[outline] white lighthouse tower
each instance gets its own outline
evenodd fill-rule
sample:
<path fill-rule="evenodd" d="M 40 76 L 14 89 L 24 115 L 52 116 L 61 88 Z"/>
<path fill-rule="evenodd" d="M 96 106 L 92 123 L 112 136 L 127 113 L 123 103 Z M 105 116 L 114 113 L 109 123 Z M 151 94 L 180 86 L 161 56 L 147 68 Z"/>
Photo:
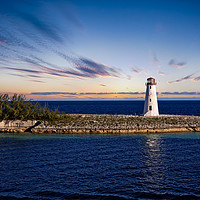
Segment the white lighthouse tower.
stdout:
<path fill-rule="evenodd" d="M 144 108 L 143 115 L 146 116 L 159 116 L 158 105 L 157 101 L 156 88 L 156 83 L 154 78 L 151 77 L 147 79 L 146 88 L 146 92 Z"/>

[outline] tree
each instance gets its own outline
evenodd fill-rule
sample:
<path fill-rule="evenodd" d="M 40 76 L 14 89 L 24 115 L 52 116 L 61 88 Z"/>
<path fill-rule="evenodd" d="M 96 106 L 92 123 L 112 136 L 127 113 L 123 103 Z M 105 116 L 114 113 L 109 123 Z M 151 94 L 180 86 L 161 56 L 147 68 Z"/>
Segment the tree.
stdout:
<path fill-rule="evenodd" d="M 15 94 L 11 97 L 8 96 L 8 94 L 0 94 L 0 120 L 39 120 L 46 121 L 50 123 L 55 123 L 59 118 L 59 112 L 57 108 L 55 111 L 51 110 L 48 108 L 48 104 L 45 104 L 45 105 L 44 109 L 37 101 L 36 103 L 30 100 L 27 100 L 25 96 L 23 95 L 19 95 Z"/>

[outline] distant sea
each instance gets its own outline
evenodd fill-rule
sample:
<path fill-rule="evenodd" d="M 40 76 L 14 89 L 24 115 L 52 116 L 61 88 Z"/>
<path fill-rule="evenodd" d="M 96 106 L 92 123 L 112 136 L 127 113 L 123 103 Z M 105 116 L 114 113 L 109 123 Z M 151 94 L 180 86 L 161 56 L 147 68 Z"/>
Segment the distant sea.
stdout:
<path fill-rule="evenodd" d="M 79 200 L 142 200 L 167 199 L 174 200 L 178 199 L 183 200 L 189 200 L 200 199 L 200 133 L 157 134 L 123 135 L 59 135 L 37 134 L 27 134 L 17 135 L 0 134 L 0 199 L 3 200 L 60 200 L 70 200 L 74 199 Z"/>
<path fill-rule="evenodd" d="M 47 102 L 48 104 L 50 109 L 54 109 L 58 108 L 60 112 L 68 113 L 73 114 L 125 114 L 132 115 L 136 114 L 139 115 L 143 113 L 143 111 L 144 101 L 140 100 L 136 100 L 132 101 L 128 100 L 113 101 L 109 100 L 97 101 L 87 101 L 83 100 L 85 101 L 50 101 L 46 102 L 44 101 L 40 101 L 40 103 L 43 107 Z M 188 115 L 193 115 L 200 116 L 200 100 L 161 100 L 159 101 L 158 102 L 159 110 L 160 114 L 167 114 Z"/>

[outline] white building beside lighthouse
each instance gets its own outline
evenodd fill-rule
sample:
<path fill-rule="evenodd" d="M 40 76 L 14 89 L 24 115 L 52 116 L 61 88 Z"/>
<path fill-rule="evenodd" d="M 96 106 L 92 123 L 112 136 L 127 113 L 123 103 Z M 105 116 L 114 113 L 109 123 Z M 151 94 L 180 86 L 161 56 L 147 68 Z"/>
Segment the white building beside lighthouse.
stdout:
<path fill-rule="evenodd" d="M 151 77 L 147 79 L 146 88 L 146 92 L 144 108 L 143 113 L 144 116 L 159 116 L 158 105 L 157 101 L 156 88 L 156 83 L 154 78 Z"/>

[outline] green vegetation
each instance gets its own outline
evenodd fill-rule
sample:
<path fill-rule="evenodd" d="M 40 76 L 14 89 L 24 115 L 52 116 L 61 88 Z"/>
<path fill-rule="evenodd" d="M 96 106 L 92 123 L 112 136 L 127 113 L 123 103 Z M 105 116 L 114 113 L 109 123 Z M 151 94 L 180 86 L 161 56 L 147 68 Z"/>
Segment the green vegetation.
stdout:
<path fill-rule="evenodd" d="M 57 108 L 54 112 L 48 108 L 48 104 L 47 103 L 43 109 L 40 104 L 37 102 L 35 103 L 30 100 L 27 100 L 24 95 L 19 95 L 15 94 L 11 97 L 8 96 L 8 94 L 1 94 L 0 97 L 0 120 L 25 120 L 23 121 L 30 120 L 40 120 L 45 121 L 49 123 L 54 123 L 62 118 L 59 114 L 58 110 Z"/>
<path fill-rule="evenodd" d="M 38 102 L 34 102 L 25 98 L 25 96 L 16 94 L 11 97 L 6 94 L 0 95 L 0 121 L 5 120 L 20 120 L 24 121 L 31 120 L 36 120 L 41 121 L 45 128 L 49 127 L 57 129 L 70 130 L 133 130 L 156 129 L 164 129 L 174 127 L 172 128 L 188 127 L 193 129 L 195 127 L 200 127 L 200 117 L 196 116 L 170 116 L 165 115 L 157 117 L 147 117 L 132 115 L 112 115 L 80 114 L 59 114 L 58 108 L 53 111 L 49 109 L 47 103 L 43 108 Z"/>

